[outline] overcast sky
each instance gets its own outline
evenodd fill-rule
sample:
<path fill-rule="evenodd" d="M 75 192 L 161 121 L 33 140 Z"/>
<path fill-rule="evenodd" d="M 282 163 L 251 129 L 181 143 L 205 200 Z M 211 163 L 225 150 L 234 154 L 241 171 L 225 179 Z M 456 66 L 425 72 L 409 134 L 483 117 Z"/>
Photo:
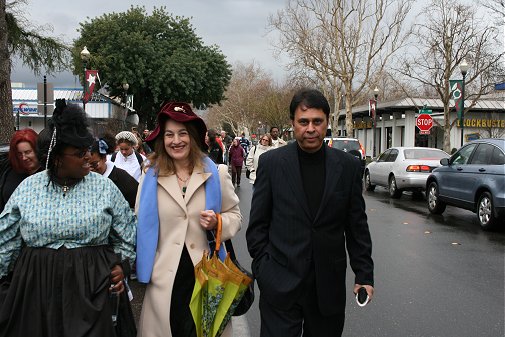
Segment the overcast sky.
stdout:
<path fill-rule="evenodd" d="M 164 5 L 169 13 L 190 18 L 197 35 L 201 37 L 205 45 L 215 45 L 219 46 L 229 63 L 233 64 L 238 61 L 245 63 L 255 61 L 264 69 L 272 74 L 277 80 L 285 79 L 285 71 L 282 63 L 274 58 L 272 43 L 274 36 L 267 33 L 267 20 L 269 15 L 284 7 L 285 0 L 146 0 L 138 2 L 118 0 L 86 0 L 82 1 L 60 0 L 30 0 L 24 12 L 27 19 L 37 26 L 51 24 L 54 29 L 53 36 L 60 36 L 64 41 L 69 42 L 78 37 L 77 29 L 80 22 L 86 21 L 86 17 L 93 18 L 105 13 L 118 12 L 125 12 L 132 5 L 144 5 L 149 13 L 154 6 L 159 7 Z M 14 65 L 11 77 L 12 82 L 22 82 L 29 86 L 33 86 L 38 82 L 42 82 L 42 78 L 35 77 L 30 71 L 22 67 L 19 61 Z M 80 87 L 78 80 L 69 72 L 58 74 L 54 77 L 48 77 L 48 82 L 54 83 L 55 87 Z"/>

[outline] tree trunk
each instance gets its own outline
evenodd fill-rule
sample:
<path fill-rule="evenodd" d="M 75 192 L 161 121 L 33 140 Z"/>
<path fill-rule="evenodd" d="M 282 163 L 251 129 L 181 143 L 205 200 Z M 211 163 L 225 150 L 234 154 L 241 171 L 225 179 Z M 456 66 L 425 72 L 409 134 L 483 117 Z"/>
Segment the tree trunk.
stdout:
<path fill-rule="evenodd" d="M 14 118 L 12 112 L 12 93 L 10 79 L 11 71 L 10 54 L 9 56 L 6 16 L 6 0 L 0 0 L 0 131 L 0 143 L 8 143 L 13 135 L 14 129 Z"/>
<path fill-rule="evenodd" d="M 451 142 L 450 138 L 451 132 L 450 109 L 449 102 L 444 102 L 444 137 L 443 150 L 448 153 L 451 153 Z"/>
<path fill-rule="evenodd" d="M 353 130 L 353 126 L 352 105 L 352 99 L 351 88 L 347 88 L 346 91 L 345 97 L 346 105 L 345 103 L 346 113 L 346 120 L 345 118 L 346 124 L 345 122 L 346 126 L 347 137 L 354 137 Z"/>
<path fill-rule="evenodd" d="M 338 123 L 338 119 L 340 110 L 341 100 L 340 92 L 335 92 L 334 106 L 333 108 L 334 122 L 332 117 L 330 114 L 330 120 L 332 132 L 332 137 L 337 137 L 338 133 L 339 126 Z"/>

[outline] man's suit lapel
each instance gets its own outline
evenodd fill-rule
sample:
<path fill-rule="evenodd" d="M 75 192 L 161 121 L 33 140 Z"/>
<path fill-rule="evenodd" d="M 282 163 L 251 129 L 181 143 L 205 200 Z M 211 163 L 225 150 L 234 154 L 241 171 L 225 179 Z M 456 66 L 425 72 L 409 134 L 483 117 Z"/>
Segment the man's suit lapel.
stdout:
<path fill-rule="evenodd" d="M 290 150 L 284 153 L 283 163 L 282 167 L 286 177 L 287 186 L 291 189 L 293 193 L 293 197 L 296 198 L 309 219 L 311 218 L 310 209 L 309 211 L 308 204 L 306 194 L 304 190 L 301 175 L 299 160 L 297 151 L 297 147 L 296 143 L 288 145 Z"/>
<path fill-rule="evenodd" d="M 335 187 L 342 173 L 343 169 L 342 165 L 335 151 L 325 147 L 325 176 L 326 174 L 324 190 L 320 205 L 317 213 L 314 219 L 315 224 L 323 211 L 324 212 L 326 205 L 330 200 L 328 200 L 330 191 L 330 189 Z"/>

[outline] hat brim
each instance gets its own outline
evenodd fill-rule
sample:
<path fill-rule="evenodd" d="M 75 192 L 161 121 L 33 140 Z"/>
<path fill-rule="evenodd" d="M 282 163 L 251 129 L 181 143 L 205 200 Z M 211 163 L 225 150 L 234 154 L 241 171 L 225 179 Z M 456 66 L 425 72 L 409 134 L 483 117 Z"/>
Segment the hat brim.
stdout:
<path fill-rule="evenodd" d="M 208 147 L 205 142 L 205 136 L 207 132 L 207 128 L 204 122 L 201 118 L 193 119 L 189 120 L 181 118 L 177 119 L 167 113 L 159 113 L 158 116 L 158 122 L 156 127 L 153 131 L 145 140 L 149 147 L 154 150 L 154 146 L 156 139 L 160 136 L 161 130 L 161 124 L 166 122 L 167 120 L 171 119 L 181 123 L 187 124 L 188 123 L 195 125 L 196 128 L 199 135 L 199 139 L 198 139 L 200 147 L 205 153 Z"/>

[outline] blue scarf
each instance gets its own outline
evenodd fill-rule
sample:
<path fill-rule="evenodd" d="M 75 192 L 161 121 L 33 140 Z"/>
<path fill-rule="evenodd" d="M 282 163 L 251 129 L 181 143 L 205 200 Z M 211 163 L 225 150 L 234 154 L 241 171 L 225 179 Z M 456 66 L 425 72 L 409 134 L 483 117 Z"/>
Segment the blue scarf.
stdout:
<path fill-rule="evenodd" d="M 159 230 L 158 202 L 157 197 L 157 173 L 153 168 L 149 168 L 144 178 L 139 203 L 137 234 L 137 278 L 139 282 L 145 283 L 149 283 L 153 269 L 155 256 L 158 242 Z M 205 182 L 205 190 L 206 210 L 212 210 L 217 213 L 221 213 L 221 203 L 222 199 L 219 175 L 216 165 L 210 158 L 204 157 L 204 172 L 212 174 Z M 221 259 L 225 253 L 223 245 L 222 244 L 219 254 Z"/>

